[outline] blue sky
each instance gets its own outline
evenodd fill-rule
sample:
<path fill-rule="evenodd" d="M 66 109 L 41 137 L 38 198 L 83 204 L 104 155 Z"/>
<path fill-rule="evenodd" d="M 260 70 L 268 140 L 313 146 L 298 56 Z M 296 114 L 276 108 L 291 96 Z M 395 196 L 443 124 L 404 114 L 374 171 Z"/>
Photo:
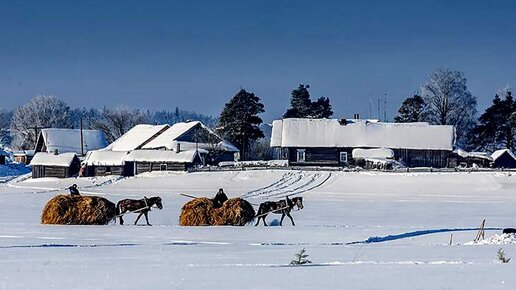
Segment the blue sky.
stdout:
<path fill-rule="evenodd" d="M 388 118 L 392 118 L 403 99 L 413 94 L 437 67 L 450 67 L 463 71 L 468 79 L 469 90 L 478 98 L 480 111 L 486 107 L 499 87 L 516 83 L 516 1 L 240 1 L 0 1 L 0 106 L 12 109 L 38 94 L 56 95 L 73 107 L 101 107 L 121 104 L 151 110 L 183 108 L 217 116 L 227 100 L 243 87 L 259 95 L 266 107 L 264 118 L 267 122 L 280 116 L 288 107 L 291 90 L 301 83 L 310 84 L 312 97 L 326 96 L 331 99 L 336 117 L 351 117 L 354 112 L 368 117 L 371 100 L 373 104 L 373 118 L 377 115 L 376 100 L 387 95 Z"/>

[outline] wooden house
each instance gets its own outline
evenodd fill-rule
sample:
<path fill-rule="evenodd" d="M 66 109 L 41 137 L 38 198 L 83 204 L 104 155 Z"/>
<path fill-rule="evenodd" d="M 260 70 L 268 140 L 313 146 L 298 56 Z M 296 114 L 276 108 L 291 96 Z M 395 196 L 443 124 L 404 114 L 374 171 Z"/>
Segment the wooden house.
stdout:
<path fill-rule="evenodd" d="M 85 169 L 84 176 L 104 176 L 109 175 L 132 176 L 134 175 L 134 171 L 132 166 L 126 166 L 124 159 L 128 153 L 128 151 L 95 150 L 88 152 L 83 162 L 85 165 Z"/>
<path fill-rule="evenodd" d="M 85 154 L 89 151 L 106 147 L 108 145 L 103 132 L 99 130 L 84 130 L 74 129 L 49 128 L 45 129 L 42 129 L 39 134 L 36 142 L 35 153 L 42 152 L 53 153 L 57 151 L 59 153 L 65 153 L 72 152 L 80 155 Z"/>
<path fill-rule="evenodd" d="M 491 156 L 493 160 L 493 166 L 497 168 L 516 168 L 516 156 L 508 149 L 502 149 L 494 152 L 493 152 Z"/>
<path fill-rule="evenodd" d="M 234 161 L 234 155 L 240 151 L 233 145 L 219 136 L 209 128 L 205 126 L 199 121 L 186 122 L 176 123 L 154 139 L 143 146 L 142 149 L 165 150 L 170 150 L 178 152 L 193 150 L 197 150 L 201 155 L 201 157 L 206 164 L 217 164 L 224 161 Z"/>
<path fill-rule="evenodd" d="M 80 161 L 75 153 L 67 153 L 57 154 L 42 152 L 40 152 L 35 154 L 30 164 L 32 167 L 32 177 L 35 178 L 49 177 L 66 178 L 71 177 L 79 173 Z"/>
<path fill-rule="evenodd" d="M 27 165 L 30 164 L 31 161 L 34 156 L 34 150 L 23 150 L 19 151 L 15 151 L 13 152 L 13 156 L 14 162 Z"/>
<path fill-rule="evenodd" d="M 170 150 L 133 150 L 124 159 L 126 168 L 134 167 L 133 168 L 134 175 L 140 174 L 145 172 L 158 171 L 185 171 L 197 164 L 203 164 L 198 150 L 190 150 L 177 152 Z"/>
<path fill-rule="evenodd" d="M 447 167 L 449 155 L 453 149 L 455 135 L 454 126 L 439 126 L 426 123 L 384 123 L 373 120 L 341 119 L 305 119 L 294 118 L 274 121 L 271 142 L 271 147 L 279 148 L 281 159 L 289 160 L 289 164 L 300 166 L 306 165 L 321 166 L 355 166 L 355 161 L 352 157 L 353 150 L 358 148 L 365 149 L 383 148 L 392 150 L 394 154 L 392 159 L 410 167 Z"/>

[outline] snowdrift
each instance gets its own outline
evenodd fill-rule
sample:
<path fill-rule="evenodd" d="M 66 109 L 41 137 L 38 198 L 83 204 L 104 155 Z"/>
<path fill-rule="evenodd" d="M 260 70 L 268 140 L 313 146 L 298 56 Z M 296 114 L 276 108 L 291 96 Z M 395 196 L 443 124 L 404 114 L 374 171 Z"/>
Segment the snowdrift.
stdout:
<path fill-rule="evenodd" d="M 115 204 L 102 197 L 92 196 L 84 196 L 74 197 L 67 195 L 58 195 L 48 201 L 43 210 L 41 218 L 42 224 L 80 225 L 103 225 L 108 224 L 111 220 L 115 218 L 116 212 Z"/>
<path fill-rule="evenodd" d="M 516 234 L 512 233 L 508 233 L 510 234 L 496 234 L 486 239 L 478 241 L 474 241 L 466 243 L 464 244 L 467 245 L 501 245 L 516 244 Z"/>
<path fill-rule="evenodd" d="M 227 200 L 221 208 L 214 208 L 212 199 L 206 198 L 197 198 L 185 204 L 182 208 L 179 220 L 179 224 L 182 226 L 218 226 L 223 225 L 242 226 L 254 220 L 255 212 L 251 204 L 245 200 L 240 198 L 235 198 Z"/>

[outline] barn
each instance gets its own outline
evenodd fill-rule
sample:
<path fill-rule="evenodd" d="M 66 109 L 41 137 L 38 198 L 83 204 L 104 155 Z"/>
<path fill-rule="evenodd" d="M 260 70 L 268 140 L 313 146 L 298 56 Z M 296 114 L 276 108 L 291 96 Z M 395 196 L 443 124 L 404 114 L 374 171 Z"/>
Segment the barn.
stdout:
<path fill-rule="evenodd" d="M 79 173 L 80 161 L 75 153 L 67 153 L 57 154 L 42 152 L 40 152 L 35 154 L 30 164 L 32 167 L 32 177 L 35 178 L 49 177 L 66 178 L 71 177 Z"/>
<path fill-rule="evenodd" d="M 502 149 L 494 152 L 493 152 L 491 156 L 493 160 L 493 166 L 497 168 L 516 168 L 516 156 L 508 149 Z"/>
<path fill-rule="evenodd" d="M 488 168 L 492 167 L 493 159 L 487 153 L 481 152 L 468 152 L 462 149 L 457 149 L 452 152 L 449 158 L 449 167 L 454 167 L 473 168 L 475 167 Z"/>
<path fill-rule="evenodd" d="M 279 148 L 281 159 L 287 159 L 291 165 L 300 166 L 310 165 L 315 166 L 356 166 L 356 161 L 353 157 L 353 149 L 390 149 L 393 153 L 392 159 L 410 167 L 433 167 L 440 168 L 448 166 L 448 157 L 453 149 L 455 137 L 455 131 L 453 126 L 439 125 L 430 125 L 426 123 L 386 123 L 375 120 L 345 119 L 308 119 L 293 118 L 274 121 L 270 147 Z"/>
<path fill-rule="evenodd" d="M 177 152 L 170 150 L 137 150 L 131 151 L 124 159 L 126 167 L 133 167 L 134 176 L 145 172 L 158 171 L 185 171 L 197 164 L 203 164 L 199 153 L 202 149 L 198 150 L 190 150 Z"/>
<path fill-rule="evenodd" d="M 134 174 L 133 168 L 130 165 L 128 168 L 125 164 L 124 159 L 129 152 L 125 151 L 94 150 L 88 152 L 83 162 L 86 166 L 84 176 L 101 176 L 112 175 L 129 176 L 133 176 Z"/>
<path fill-rule="evenodd" d="M 205 126 L 199 121 L 194 121 L 190 122 L 181 122 L 173 125 L 161 134 L 151 141 L 143 146 L 142 149 L 165 150 L 181 151 L 198 150 L 204 162 L 208 164 L 217 164 L 223 161 L 234 161 L 234 155 L 240 151 L 233 145 L 219 136 L 209 128 Z"/>
<path fill-rule="evenodd" d="M 70 152 L 78 154 L 86 154 L 88 151 L 95 150 L 106 147 L 108 145 L 103 132 L 99 130 L 82 130 L 82 137 L 81 134 L 81 130 L 77 129 L 48 128 L 41 130 L 36 141 L 35 152 L 44 152 L 53 153 L 57 151 L 59 153 L 66 153 Z M 82 139 L 82 145 L 80 144 Z"/>

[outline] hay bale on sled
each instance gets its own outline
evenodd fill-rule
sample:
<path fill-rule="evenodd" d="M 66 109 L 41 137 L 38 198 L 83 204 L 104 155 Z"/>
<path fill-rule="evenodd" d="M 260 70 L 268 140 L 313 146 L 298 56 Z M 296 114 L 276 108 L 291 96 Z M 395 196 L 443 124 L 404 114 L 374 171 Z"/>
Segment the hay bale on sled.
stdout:
<path fill-rule="evenodd" d="M 77 196 L 73 197 L 69 195 L 58 195 L 47 202 L 42 212 L 41 220 L 42 224 L 82 225 L 103 225 L 108 224 L 111 220 L 115 218 L 116 212 L 116 205 L 103 197 L 93 196 Z"/>
<path fill-rule="evenodd" d="M 254 209 L 251 204 L 245 200 L 240 198 L 235 198 L 227 200 L 221 208 L 213 208 L 213 200 L 208 198 L 197 198 L 186 203 L 182 208 L 179 220 L 179 224 L 182 226 L 204 226 L 225 225 L 242 226 L 250 222 L 254 219 L 255 213 Z"/>

